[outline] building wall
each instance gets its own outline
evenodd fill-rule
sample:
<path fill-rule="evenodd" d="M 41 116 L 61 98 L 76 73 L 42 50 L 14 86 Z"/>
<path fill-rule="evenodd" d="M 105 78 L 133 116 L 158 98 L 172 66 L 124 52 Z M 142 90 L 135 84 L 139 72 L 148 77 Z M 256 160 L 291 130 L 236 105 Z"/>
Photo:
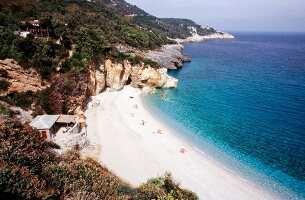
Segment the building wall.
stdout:
<path fill-rule="evenodd" d="M 48 130 L 39 130 L 40 134 L 41 132 L 41 136 L 43 139 L 50 140 L 51 138 L 50 131 Z"/>

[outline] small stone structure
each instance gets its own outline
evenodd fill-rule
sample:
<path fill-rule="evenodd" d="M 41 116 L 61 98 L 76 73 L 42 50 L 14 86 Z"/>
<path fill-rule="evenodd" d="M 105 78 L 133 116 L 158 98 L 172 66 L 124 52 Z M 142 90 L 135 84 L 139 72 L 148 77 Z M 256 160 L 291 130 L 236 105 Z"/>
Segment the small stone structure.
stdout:
<path fill-rule="evenodd" d="M 79 134 L 79 133 L 84 131 L 85 125 L 85 120 L 83 117 L 81 118 L 76 115 L 38 115 L 30 124 L 30 126 L 37 129 L 41 134 L 42 138 L 47 140 L 51 140 L 55 138 L 63 138 L 67 135 L 74 134 Z"/>

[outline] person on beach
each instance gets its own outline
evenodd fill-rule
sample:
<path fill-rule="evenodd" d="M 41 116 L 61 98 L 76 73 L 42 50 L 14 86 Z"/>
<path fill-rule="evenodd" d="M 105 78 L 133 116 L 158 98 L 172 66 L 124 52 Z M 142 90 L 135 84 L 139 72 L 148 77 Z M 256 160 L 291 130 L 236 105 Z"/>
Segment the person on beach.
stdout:
<path fill-rule="evenodd" d="M 185 153 L 188 151 L 184 148 L 181 148 L 180 151 L 180 153 L 184 154 Z"/>
<path fill-rule="evenodd" d="M 145 125 L 145 121 L 143 120 L 142 119 L 141 125 L 145 126 L 143 125 Z"/>

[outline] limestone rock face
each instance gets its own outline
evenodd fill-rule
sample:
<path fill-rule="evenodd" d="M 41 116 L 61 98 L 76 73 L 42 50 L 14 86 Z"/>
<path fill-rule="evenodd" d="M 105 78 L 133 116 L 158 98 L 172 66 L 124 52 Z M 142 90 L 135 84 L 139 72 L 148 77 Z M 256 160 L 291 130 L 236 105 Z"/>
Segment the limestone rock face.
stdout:
<path fill-rule="evenodd" d="M 121 52 L 126 53 L 133 56 L 138 56 L 146 58 L 155 62 L 158 63 L 159 66 L 163 68 L 174 69 L 181 67 L 184 62 L 189 62 L 191 61 L 189 56 L 187 55 L 183 55 L 183 45 L 179 44 L 171 44 L 167 45 L 163 45 L 161 48 L 153 50 L 149 50 L 145 51 L 137 50 L 129 46 L 125 45 L 117 45 L 117 49 Z"/>
<path fill-rule="evenodd" d="M 146 86 L 142 89 L 142 93 L 147 94 L 153 94 L 157 92 L 157 89 L 153 87 Z"/>
<path fill-rule="evenodd" d="M 162 83 L 162 88 L 174 88 L 178 86 L 178 79 L 175 78 L 168 75 L 167 73 L 167 69 L 166 68 L 162 68 L 158 70 L 161 76 L 161 80 L 160 83 Z"/>
<path fill-rule="evenodd" d="M 145 82 L 145 85 L 150 87 L 161 88 L 168 88 L 177 87 L 178 83 L 178 80 L 172 77 L 167 74 L 167 69 L 165 68 L 155 69 L 151 67 L 147 67 L 149 68 L 145 68 L 140 75 L 140 80 Z"/>
<path fill-rule="evenodd" d="M 106 85 L 112 89 L 117 91 L 122 89 L 129 79 L 131 73 L 132 67 L 128 60 L 126 60 L 122 63 L 124 64 L 118 63 L 112 63 L 112 61 L 110 60 L 106 60 L 105 64 L 106 76 Z"/>
<path fill-rule="evenodd" d="M 136 66 L 132 66 L 131 77 L 131 86 L 135 87 L 136 88 L 142 88 L 146 85 L 141 81 L 141 75 L 143 71 L 144 65 L 134 65 Z"/>
<path fill-rule="evenodd" d="M 100 69 L 95 71 L 95 78 L 96 82 L 95 89 L 95 93 L 96 95 L 102 92 L 106 87 L 106 79 L 104 71 L 103 66 L 101 66 Z"/>
<path fill-rule="evenodd" d="M 176 88 L 178 85 L 178 79 L 172 77 L 167 75 L 166 81 L 164 85 L 163 84 L 162 88 Z"/>
<path fill-rule="evenodd" d="M 90 69 L 88 77 L 89 79 L 87 87 L 87 92 L 89 96 L 95 95 L 96 91 L 95 90 L 96 82 L 95 75 L 95 71 L 91 69 Z"/>
<path fill-rule="evenodd" d="M 106 82 L 104 70 L 104 66 L 101 66 L 97 69 L 90 67 L 89 74 L 89 80 L 87 88 L 88 90 L 88 95 L 91 96 L 100 94 L 106 87 Z"/>
<path fill-rule="evenodd" d="M 4 60 L 0 60 L 0 68 L 2 71 L 3 75 L 0 76 L 11 84 L 7 91 L 1 92 L 3 93 L 24 92 L 31 91 L 35 92 L 46 88 L 50 85 L 48 83 L 43 81 L 37 71 L 33 69 L 23 69 L 17 62 L 12 59 L 6 59 Z"/>
<path fill-rule="evenodd" d="M 120 80 L 122 70 L 123 72 L 123 67 L 120 63 L 120 65 L 117 65 L 113 64 L 111 60 L 106 60 L 105 64 L 106 74 L 106 85 L 111 88 L 117 90 L 123 89 L 122 88 L 120 85 Z"/>
<path fill-rule="evenodd" d="M 128 81 L 130 77 L 132 71 L 132 67 L 129 61 L 128 60 L 124 60 L 123 65 L 123 71 L 121 81 L 121 83 L 124 87 Z"/>
<path fill-rule="evenodd" d="M 144 63 L 132 66 L 126 59 L 123 63 L 114 63 L 110 60 L 106 60 L 105 65 L 96 70 L 90 70 L 89 78 L 90 80 L 88 86 L 89 95 L 91 96 L 96 95 L 103 91 L 107 86 L 114 91 L 118 91 L 122 89 L 127 83 L 134 87 L 139 88 L 145 88 L 144 93 L 152 93 L 156 90 L 151 88 L 168 88 L 177 87 L 178 80 L 172 77 L 167 74 L 167 69 L 163 68 L 157 69 L 144 64 Z"/>
<path fill-rule="evenodd" d="M 147 58 L 158 63 L 162 68 L 175 69 L 181 67 L 184 62 L 190 62 L 190 58 L 186 55 L 183 55 L 182 50 L 183 52 L 183 46 L 179 44 L 173 44 L 171 45 L 164 45 L 158 50 L 149 50 L 145 55 Z"/>

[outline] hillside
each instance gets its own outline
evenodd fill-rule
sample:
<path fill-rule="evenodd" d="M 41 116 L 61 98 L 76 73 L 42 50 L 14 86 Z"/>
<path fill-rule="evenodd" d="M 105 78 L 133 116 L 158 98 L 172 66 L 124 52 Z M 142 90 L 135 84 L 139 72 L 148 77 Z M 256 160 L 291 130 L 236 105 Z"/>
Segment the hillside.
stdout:
<path fill-rule="evenodd" d="M 149 180 L 144 184 L 136 188 L 131 186 L 116 176 L 107 169 L 91 159 L 82 159 L 77 147 L 72 151 L 60 155 L 59 145 L 42 140 L 39 132 L 29 127 L 28 122 L 34 117 L 40 114 L 73 113 L 85 108 L 86 103 L 89 97 L 100 93 L 108 87 L 114 90 L 120 90 L 127 82 L 135 87 L 146 88 L 150 91 L 156 87 L 173 87 L 177 85 L 177 80 L 167 75 L 166 70 L 160 69 L 159 65 L 143 56 L 129 54 L 120 52 L 117 48 L 118 44 L 140 52 L 159 49 L 162 45 L 172 43 L 164 35 L 143 29 L 112 8 L 106 1 L 68 0 L 18 0 L 14 1 L 2 0 L 0 4 L 0 172 L 0 199 L 140 199 L 198 199 L 194 193 L 180 188 L 168 174 L 161 177 Z"/>
<path fill-rule="evenodd" d="M 169 42 L 165 37 L 159 34 L 143 30 L 127 20 L 118 13 L 100 1 L 92 2 L 81 0 L 54 0 L 50 1 L 36 0 L 35 2 L 24 0 L 18 0 L 13 2 L 5 0 L 0 3 L 0 40 L 1 44 L 0 48 L 0 59 L 13 58 L 18 61 L 21 65 L 27 65 L 39 69 L 38 71 L 46 78 L 51 74 L 54 66 L 61 65 L 63 70 L 68 71 L 72 65 L 78 67 L 82 72 L 90 64 L 99 64 L 99 60 L 107 58 L 111 58 L 115 60 L 120 60 L 124 59 L 124 55 L 119 54 L 113 44 L 120 43 L 125 44 L 142 49 L 152 49 Z M 40 40 L 33 40 L 33 37 L 24 38 L 16 36 L 16 31 L 23 33 L 29 30 L 38 31 L 31 34 Z M 69 52 L 75 46 L 75 54 L 67 59 Z M 40 29 L 49 31 L 47 35 L 40 33 Z M 32 23 L 39 20 L 39 28 Z"/>
<path fill-rule="evenodd" d="M 0 89 L 0 99 L 11 105 L 33 110 L 35 114 L 50 113 L 71 113 L 78 109 L 84 108 L 88 97 L 99 93 L 108 87 L 119 89 L 126 83 L 133 83 L 136 88 L 149 87 L 148 91 L 155 91 L 151 87 L 176 87 L 178 81 L 173 79 L 166 75 L 166 70 L 158 70 L 164 68 L 174 69 L 181 66 L 182 62 L 190 60 L 187 56 L 183 56 L 181 46 L 163 46 L 175 42 L 167 38 L 186 38 L 193 35 L 194 31 L 199 34 L 209 34 L 215 31 L 214 29 L 204 29 L 192 21 L 185 19 L 160 19 L 150 15 L 144 11 L 122 0 L 97 0 L 93 1 L 81 0 L 18 0 L 14 1 L 4 0 L 0 2 L 0 64 L 1 68 Z M 107 75 L 113 72 L 119 78 L 115 79 L 107 79 Z M 149 75 L 144 80 L 140 73 L 148 71 L 144 69 L 149 69 Z M 109 59 L 113 64 L 107 68 L 104 63 Z M 113 83 L 116 79 L 120 83 Z M 170 84 L 165 82 L 171 80 Z"/>
<path fill-rule="evenodd" d="M 141 27 L 166 36 L 170 38 L 177 38 L 184 39 L 188 37 L 192 36 L 191 29 L 194 27 L 199 35 L 203 36 L 212 34 L 217 32 L 213 29 L 206 29 L 197 24 L 191 20 L 187 19 L 165 18 L 158 18 L 147 13 L 141 9 L 134 5 L 132 5 L 127 2 L 123 0 L 118 0 L 106 1 L 104 0 L 105 3 L 119 12 L 127 18 Z"/>
<path fill-rule="evenodd" d="M 27 126 L 23 126 L 14 120 L 9 120 L 0 124 L 0 199 L 7 199 L 88 199 L 92 200 L 107 199 L 115 200 L 122 199 L 146 200 L 151 199 L 184 199 L 195 200 L 199 198 L 193 193 L 187 190 L 182 189 L 174 182 L 169 174 L 158 178 L 148 180 L 147 183 L 143 184 L 139 187 L 135 188 L 124 182 L 94 160 L 88 158 L 82 160 L 76 146 L 75 149 L 62 155 L 56 153 L 59 146 L 54 143 L 41 140 L 39 132 L 32 129 Z"/>
<path fill-rule="evenodd" d="M 164 44 L 171 43 L 166 37 L 160 34 L 144 30 L 125 18 L 102 1 L 70 0 L 38 0 L 34 1 L 26 0 L 18 0 L 14 1 L 4 0 L 0 2 L 0 58 L 1 62 L 0 99 L 12 105 L 34 110 L 34 114 L 51 113 L 67 113 L 72 112 L 77 108 L 83 108 L 88 97 L 102 91 L 106 85 L 105 81 L 106 71 L 103 67 L 107 58 L 111 60 L 118 69 L 125 59 L 133 65 L 144 63 L 143 67 L 151 66 L 157 68 L 158 64 L 140 56 L 133 56 L 119 52 L 116 47 L 118 43 L 140 51 L 159 48 Z M 21 89 L 37 84 L 27 77 L 30 72 L 35 74 L 36 80 L 49 87 L 40 91 L 35 90 Z M 19 76 L 23 76 L 25 81 L 20 82 Z M 15 73 L 11 73 L 10 69 L 18 69 Z"/>

